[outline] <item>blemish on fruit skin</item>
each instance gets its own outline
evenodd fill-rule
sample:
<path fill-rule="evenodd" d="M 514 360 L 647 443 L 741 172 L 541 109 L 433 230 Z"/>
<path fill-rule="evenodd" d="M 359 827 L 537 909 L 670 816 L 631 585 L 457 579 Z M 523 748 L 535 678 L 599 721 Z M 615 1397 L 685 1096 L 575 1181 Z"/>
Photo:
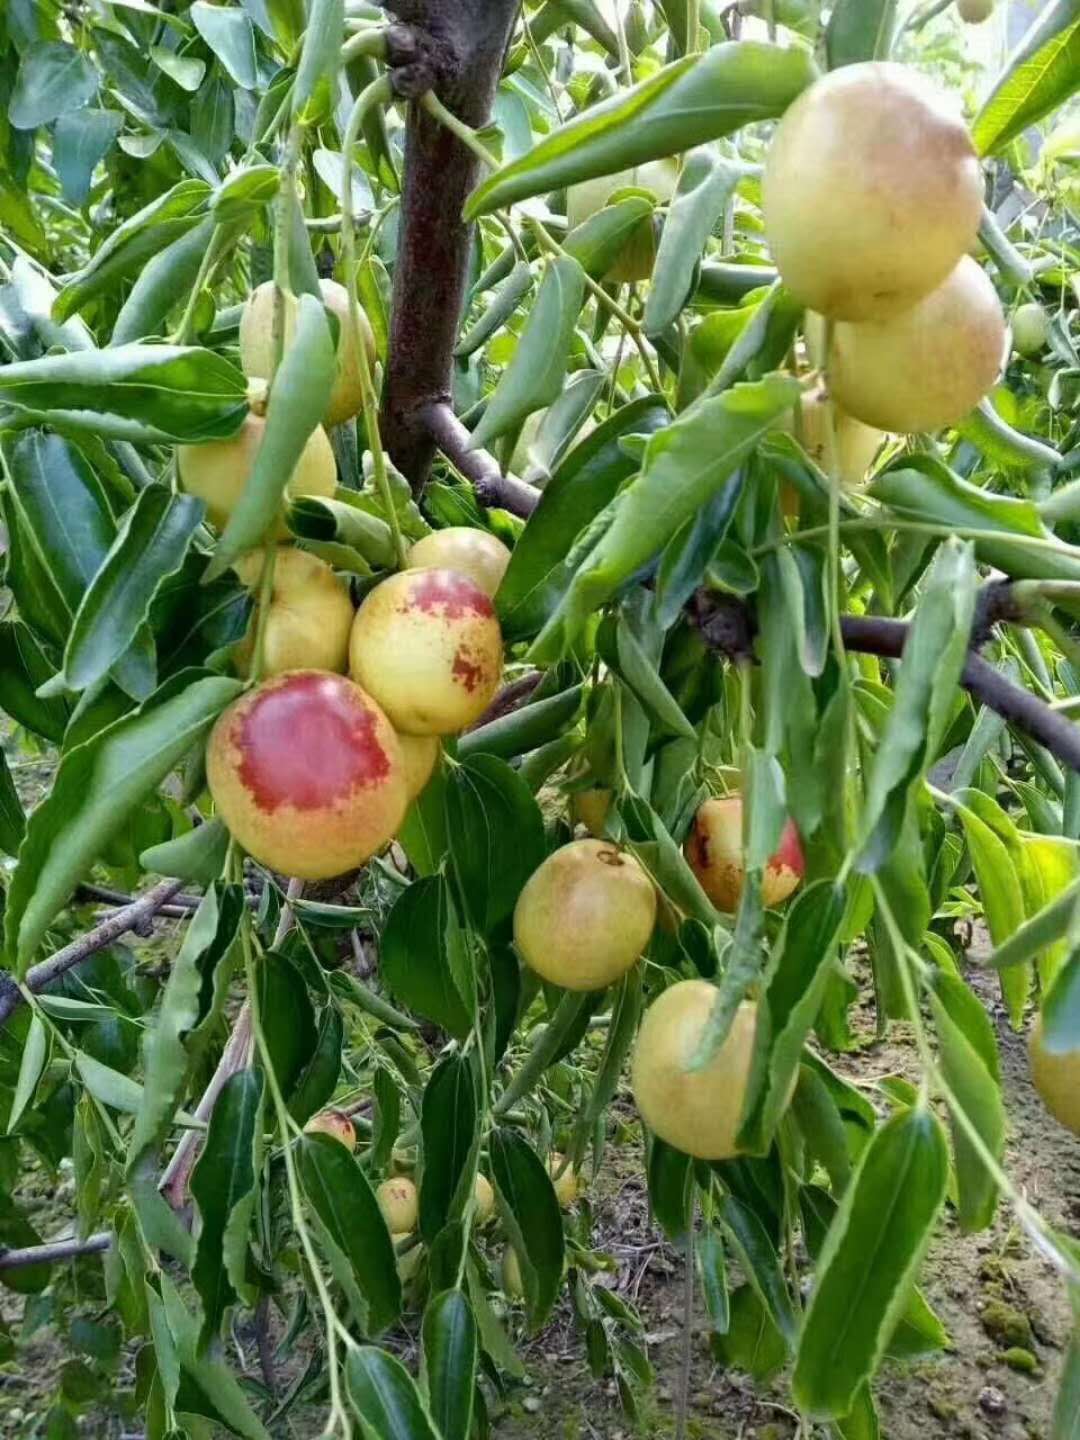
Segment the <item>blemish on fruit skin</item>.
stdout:
<path fill-rule="evenodd" d="M 416 573 L 409 590 L 409 605 L 431 614 L 440 614 L 449 619 L 462 619 L 472 615 L 488 619 L 494 617 L 494 608 L 490 597 L 465 575 L 446 569 L 433 569 Z"/>
<path fill-rule="evenodd" d="M 335 805 L 356 790 L 380 784 L 390 775 L 391 761 L 378 736 L 378 717 L 356 687 L 342 677 L 312 671 L 291 673 L 279 683 L 263 687 L 234 718 L 228 738 L 239 752 L 238 776 L 259 809 L 270 814 L 284 806 L 302 810 L 321 810 Z"/>
<path fill-rule="evenodd" d="M 483 663 L 470 660 L 468 650 L 464 647 L 459 647 L 455 654 L 452 664 L 452 675 L 455 682 L 461 684 L 471 695 L 483 681 L 485 677 L 485 667 Z"/>
<path fill-rule="evenodd" d="M 788 819 L 784 827 L 777 850 L 770 858 L 766 868 L 775 872 L 781 872 L 786 868 L 801 877 L 805 871 L 805 861 L 798 830 L 793 820 Z"/>

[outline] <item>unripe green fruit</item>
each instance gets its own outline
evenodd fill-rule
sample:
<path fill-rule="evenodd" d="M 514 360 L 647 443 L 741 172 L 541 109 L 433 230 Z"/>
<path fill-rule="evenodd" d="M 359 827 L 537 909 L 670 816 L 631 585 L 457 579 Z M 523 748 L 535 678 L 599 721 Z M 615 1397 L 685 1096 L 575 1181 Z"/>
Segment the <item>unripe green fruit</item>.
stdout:
<path fill-rule="evenodd" d="M 354 623 L 350 646 L 350 668 L 354 679 L 374 696 L 399 731 L 420 735 L 443 735 L 459 732 L 477 720 L 493 698 L 502 674 L 502 637 L 490 597 L 464 575 L 445 568 L 401 571 L 380 583 L 365 598 Z"/>
<path fill-rule="evenodd" d="M 1080 1137 L 1080 1048 L 1055 1054 L 1046 1049 L 1042 1016 L 1037 1015 L 1029 1035 L 1029 1056 L 1033 1083 L 1047 1109 L 1058 1122 Z"/>
<path fill-rule="evenodd" d="M 635 859 L 609 841 L 589 839 L 570 842 L 549 856 L 536 870 L 521 891 L 514 912 L 514 943 L 527 965 L 549 982 L 577 991 L 600 990 L 620 978 L 637 962 L 648 943 L 656 920 L 656 895 L 652 882 Z"/>
<path fill-rule="evenodd" d="M 489 596 L 494 597 L 510 562 L 511 552 L 496 536 L 487 531 L 468 526 L 455 526 L 435 531 L 414 543 L 408 552 L 407 561 L 409 569 L 432 568 L 453 570 L 465 575 Z"/>
<path fill-rule="evenodd" d="M 966 255 L 942 285 L 905 313 L 884 321 L 859 324 L 839 323 L 834 327 L 828 365 L 829 391 L 848 413 L 870 426 L 896 433 L 933 432 L 964 419 L 994 386 L 1000 372 L 1006 333 L 1004 315 L 993 285 L 976 262 Z"/>
<path fill-rule="evenodd" d="M 520 1300 L 524 1298 L 524 1288 L 520 1264 L 516 1252 L 509 1246 L 504 1250 L 501 1266 L 501 1282 L 503 1291 L 507 1297 L 513 1300 Z"/>
<path fill-rule="evenodd" d="M 983 186 L 979 159 L 963 121 L 936 87 L 905 66 L 887 62 L 865 62 L 836 69 L 810 87 L 788 108 L 772 140 L 765 168 L 763 198 L 767 239 L 784 283 L 803 304 L 836 320 L 875 320 L 904 311 L 943 282 L 975 240 L 982 213 Z"/>
<path fill-rule="evenodd" d="M 995 6 L 995 0 L 956 0 L 957 10 L 960 17 L 965 23 L 974 24 L 984 23 L 993 14 Z"/>
<path fill-rule="evenodd" d="M 582 224 L 607 204 L 619 191 L 638 189 L 652 192 L 660 204 L 670 201 L 677 186 L 679 170 L 678 160 L 661 158 L 614 174 L 594 178 L 569 187 L 567 194 L 567 223 L 571 230 Z M 652 218 L 646 217 L 631 236 L 618 259 L 604 278 L 608 283 L 635 283 L 650 277 L 655 260 L 656 244 Z"/>
<path fill-rule="evenodd" d="M 1033 357 L 1039 354 L 1045 349 L 1050 333 L 1050 319 L 1043 307 L 1036 302 L 1029 302 L 1018 307 L 1012 318 L 1012 329 L 1013 347 L 1018 354 L 1024 357 Z"/>
<path fill-rule="evenodd" d="M 635 1102 L 643 1119 L 656 1136 L 686 1154 L 708 1160 L 731 1158 L 738 1154 L 737 1139 L 753 1057 L 757 1015 L 757 1005 L 746 1001 L 739 1006 L 726 1039 L 703 1068 L 690 1070 L 718 995 L 716 987 L 701 979 L 677 982 L 659 996 L 646 1013 L 635 1044 L 632 1063 L 632 1085 Z"/>
<path fill-rule="evenodd" d="M 296 669 L 314 669 L 343 673 L 347 665 L 349 641 L 355 612 L 347 582 L 318 557 L 296 548 L 281 546 L 275 558 L 270 608 L 265 622 L 263 648 L 263 679 Z M 242 556 L 233 567 L 244 584 L 258 593 L 264 552 L 259 549 Z M 250 662 L 258 620 L 257 610 L 248 636 L 238 648 L 237 660 L 245 671 Z"/>
<path fill-rule="evenodd" d="M 376 1189 L 376 1199 L 392 1236 L 396 1237 L 410 1234 L 416 1227 L 418 1216 L 418 1196 L 415 1184 L 408 1177 L 400 1176 L 383 1181 Z"/>
<path fill-rule="evenodd" d="M 248 483 L 265 431 L 265 418 L 249 412 L 236 436 L 204 444 L 178 446 L 176 452 L 179 481 L 183 491 L 206 501 L 208 522 L 220 531 L 224 529 Z M 286 500 L 302 495 L 333 497 L 337 482 L 337 470 L 333 450 L 325 432 L 320 426 L 310 436 L 286 487 Z M 287 540 L 291 535 L 282 514 L 272 527 L 269 539 Z"/>
<path fill-rule="evenodd" d="M 216 721 L 206 750 L 207 779 L 219 816 L 238 843 L 259 862 L 281 873 L 303 879 L 328 879 L 359 867 L 391 839 L 403 820 L 407 804 L 405 769 L 396 735 L 382 711 L 364 691 L 342 676 L 315 670 L 293 670 L 263 683 L 235 700 Z"/>
<path fill-rule="evenodd" d="M 362 407 L 362 388 L 359 353 L 355 343 L 349 314 L 348 293 L 344 286 L 329 278 L 319 281 L 323 305 L 337 317 L 340 326 L 337 348 L 337 375 L 327 403 L 323 424 L 329 427 L 340 423 L 358 414 Z M 248 298 L 241 315 L 239 333 L 241 367 L 247 376 L 270 379 L 274 359 L 273 324 L 275 284 L 270 280 L 259 286 Z M 369 322 L 361 306 L 359 310 L 360 331 L 369 366 L 373 369 L 376 356 L 374 338 Z M 293 297 L 286 297 L 285 344 L 287 348 L 294 331 L 296 302 Z"/>

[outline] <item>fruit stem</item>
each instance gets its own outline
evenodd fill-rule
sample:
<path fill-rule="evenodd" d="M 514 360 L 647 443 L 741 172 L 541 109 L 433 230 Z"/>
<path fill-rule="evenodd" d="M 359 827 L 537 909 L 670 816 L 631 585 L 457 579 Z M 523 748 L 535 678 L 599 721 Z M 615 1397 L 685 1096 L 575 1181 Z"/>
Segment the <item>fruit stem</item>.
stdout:
<path fill-rule="evenodd" d="M 187 344 L 200 296 L 208 283 L 212 271 L 221 257 L 226 237 L 223 227 L 219 225 L 214 228 L 208 246 L 202 257 L 199 268 L 187 300 L 183 314 L 169 343 L 179 345 Z"/>
<path fill-rule="evenodd" d="M 359 303 L 356 291 L 357 270 L 352 188 L 352 153 L 364 120 L 373 107 L 391 103 L 394 94 L 389 76 L 384 74 L 367 86 L 357 98 L 350 113 L 342 144 L 343 172 L 341 195 L 342 251 L 348 301 L 348 321 L 359 367 L 364 425 L 372 461 L 374 482 L 391 531 L 398 568 L 406 568 L 407 554 L 387 470 L 378 417 L 378 401 L 360 322 Z"/>
<path fill-rule="evenodd" d="M 387 25 L 367 25 L 353 33 L 348 41 L 343 46 L 341 52 L 341 60 L 344 65 L 360 57 L 367 56 L 384 61 L 387 57 Z"/>

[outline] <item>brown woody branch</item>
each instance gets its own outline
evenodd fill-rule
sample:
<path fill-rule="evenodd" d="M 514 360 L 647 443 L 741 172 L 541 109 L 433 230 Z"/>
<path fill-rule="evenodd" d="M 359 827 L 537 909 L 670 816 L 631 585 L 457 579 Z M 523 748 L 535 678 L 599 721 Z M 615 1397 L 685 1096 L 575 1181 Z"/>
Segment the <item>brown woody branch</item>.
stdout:
<path fill-rule="evenodd" d="M 540 501 L 540 492 L 534 487 L 511 475 L 503 474 L 498 463 L 488 452 L 481 449 L 470 449 L 471 436 L 447 401 L 437 400 L 421 406 L 417 414 L 417 421 L 437 447 L 459 472 L 472 482 L 478 503 L 487 508 L 502 508 L 521 518 L 528 519 Z"/>
<path fill-rule="evenodd" d="M 112 1241 L 111 1233 L 102 1232 L 81 1240 L 76 1238 L 20 1248 L 0 1249 L 0 1271 L 30 1267 L 102 1252 L 110 1248 Z"/>
<path fill-rule="evenodd" d="M 161 882 L 132 903 L 117 911 L 93 929 L 29 970 L 26 977 L 26 987 L 35 994 L 44 990 L 64 973 L 107 946 L 122 935 L 139 928 L 163 909 L 183 888 L 183 880 L 170 879 Z M 23 995 L 15 981 L 4 972 L 0 972 L 0 1026 L 4 1025 L 23 1001 Z"/>

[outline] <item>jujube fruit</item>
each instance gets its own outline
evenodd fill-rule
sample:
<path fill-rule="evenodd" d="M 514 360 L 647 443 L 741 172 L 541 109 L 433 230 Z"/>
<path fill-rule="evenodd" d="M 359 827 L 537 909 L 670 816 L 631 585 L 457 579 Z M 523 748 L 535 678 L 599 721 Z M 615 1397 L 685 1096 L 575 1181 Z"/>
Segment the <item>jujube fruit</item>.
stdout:
<path fill-rule="evenodd" d="M 409 1234 L 416 1228 L 418 1217 L 418 1197 L 415 1184 L 407 1177 L 401 1176 L 385 1180 L 377 1188 L 375 1193 L 377 1202 L 392 1236 L 401 1236 Z"/>
<path fill-rule="evenodd" d="M 414 543 L 407 554 L 408 568 L 433 568 L 454 570 L 465 575 L 492 598 L 498 589 L 511 558 L 511 551 L 496 536 L 487 531 L 468 526 L 455 526 L 435 531 Z"/>
<path fill-rule="evenodd" d="M 501 1286 L 504 1293 L 509 1299 L 520 1300 L 524 1298 L 524 1287 L 520 1263 L 517 1255 L 512 1247 L 507 1246 L 503 1253 L 501 1265 Z"/>
<path fill-rule="evenodd" d="M 866 424 L 897 433 L 931 432 L 964 419 L 994 386 L 1001 368 L 1006 332 L 1003 311 L 991 281 L 972 258 L 964 257 L 944 283 L 906 312 L 884 321 L 861 324 L 838 323 L 834 328 L 828 361 L 828 381 L 831 394 L 848 412 Z"/>
<path fill-rule="evenodd" d="M 1028 302 L 1018 307 L 1012 318 L 1012 330 L 1013 346 L 1017 353 L 1025 357 L 1032 357 L 1042 352 L 1048 341 L 1050 333 L 1050 320 L 1044 308 L 1036 302 Z"/>
<path fill-rule="evenodd" d="M 203 444 L 178 446 L 176 453 L 179 481 L 185 492 L 205 501 L 207 519 L 217 530 L 223 530 L 237 505 L 251 475 L 264 434 L 266 421 L 262 416 L 249 412 L 235 437 Z M 337 482 L 337 469 L 333 451 L 325 431 L 319 426 L 310 436 L 285 488 L 285 499 L 291 499 L 301 495 L 333 497 Z M 271 528 L 269 538 L 280 540 L 290 537 L 282 514 Z"/>
<path fill-rule="evenodd" d="M 567 191 L 567 223 L 570 230 L 575 229 L 604 207 L 620 190 L 649 190 L 660 203 L 669 202 L 675 193 L 679 172 L 679 163 L 670 157 L 650 162 L 610 175 L 598 177 L 570 186 Z M 651 275 L 656 256 L 656 240 L 651 217 L 645 217 L 629 239 L 615 262 L 604 278 L 608 283 L 633 283 L 646 279 Z"/>
<path fill-rule="evenodd" d="M 316 670 L 294 670 L 272 679 L 245 693 L 225 710 L 214 725 L 207 749 L 207 777 L 217 812 L 232 835 L 254 859 L 276 871 L 303 879 L 327 879 L 359 867 L 395 835 L 407 807 L 405 768 L 395 731 L 379 707 L 361 688 L 342 676 Z"/>
<path fill-rule="evenodd" d="M 340 423 L 358 414 L 362 407 L 362 388 L 359 353 L 354 340 L 349 314 L 348 292 L 345 287 L 332 279 L 324 278 L 319 281 L 322 304 L 340 321 L 337 347 L 337 371 L 324 416 L 324 424 L 329 427 Z M 241 365 L 245 375 L 267 379 L 272 375 L 274 356 L 273 323 L 275 285 L 271 280 L 257 287 L 248 298 L 241 313 L 239 339 Z M 369 366 L 373 368 L 376 356 L 373 332 L 363 308 L 359 307 L 360 330 Z M 286 295 L 285 344 L 287 348 L 295 328 L 296 300 Z"/>
<path fill-rule="evenodd" d="M 474 1201 L 475 1205 L 474 1218 L 477 1226 L 483 1226 L 491 1219 L 495 1209 L 495 1196 L 493 1188 L 486 1176 L 478 1172 L 475 1178 L 474 1187 Z"/>
<path fill-rule="evenodd" d="M 731 913 L 737 909 L 745 880 L 746 870 L 743 843 L 743 811 L 741 795 L 730 795 L 707 800 L 699 807 L 684 847 L 686 859 L 706 894 L 718 909 Z M 805 872 L 805 863 L 798 831 L 790 817 L 785 823 L 777 849 L 765 865 L 762 878 L 762 902 L 767 907 L 776 906 L 791 895 L 801 882 Z"/>
<path fill-rule="evenodd" d="M 330 1109 L 319 1112 L 308 1120 L 304 1126 L 305 1133 L 312 1134 L 320 1133 L 325 1134 L 341 1143 L 351 1153 L 356 1149 L 356 1133 L 351 1119 L 342 1111 Z"/>
<path fill-rule="evenodd" d="M 963 21 L 970 24 L 977 24 L 985 22 L 993 14 L 995 6 L 995 0 L 956 0 L 958 13 Z"/>
<path fill-rule="evenodd" d="M 342 673 L 346 669 L 350 634 L 355 612 L 347 582 L 318 557 L 293 547 L 279 547 L 275 559 L 269 610 L 265 620 L 263 647 L 263 679 L 294 669 L 316 669 Z M 241 557 L 233 567 L 243 583 L 258 597 L 264 552 L 258 549 Z M 258 603 L 249 633 L 239 650 L 238 657 L 245 666 L 251 659 L 258 619 Z"/>
<path fill-rule="evenodd" d="M 548 1170 L 551 1177 L 556 1198 L 561 1208 L 568 1209 L 575 1203 L 583 1187 L 581 1178 L 577 1170 L 571 1165 L 566 1164 L 566 1157 L 559 1152 L 552 1152 L 549 1158 Z"/>
<path fill-rule="evenodd" d="M 868 61 L 837 68 L 803 92 L 787 110 L 776 131 L 767 156 L 763 185 L 764 228 L 784 284 L 806 305 L 836 320 L 880 319 L 905 310 L 940 284 L 975 240 L 983 208 L 983 183 L 978 157 L 964 122 L 934 85 L 900 64 Z"/>
<path fill-rule="evenodd" d="M 514 942 L 525 963 L 546 980 L 571 990 L 586 991 L 602 989 L 621 977 L 637 962 L 649 942 L 656 919 L 656 894 L 651 880 L 632 855 L 606 840 L 582 839 L 563 846 L 545 859 L 524 885 L 514 910 Z"/>
<path fill-rule="evenodd" d="M 881 430 L 868 426 L 833 404 L 833 423 L 835 452 L 832 458 L 842 487 L 855 490 L 862 485 L 871 466 L 886 437 Z M 807 454 L 824 473 L 829 474 L 830 462 L 827 425 L 829 398 L 822 390 L 803 397 L 793 426 L 794 432 Z"/>
<path fill-rule="evenodd" d="M 571 795 L 571 815 L 575 823 L 583 824 L 594 838 L 599 838 L 603 835 L 607 818 L 613 799 L 613 790 L 601 787 L 593 787 L 585 790 L 574 791 Z"/>
<path fill-rule="evenodd" d="M 434 771 L 441 753 L 441 743 L 438 736 L 412 735 L 405 732 L 398 732 L 398 740 L 404 760 L 407 790 L 410 801 L 414 799 L 424 790 Z"/>
<path fill-rule="evenodd" d="M 710 1160 L 730 1158 L 739 1153 L 736 1138 L 740 1126 L 754 1051 L 757 1005 L 744 1001 L 735 1012 L 728 1035 L 704 1067 L 690 1070 L 717 997 L 717 988 L 703 980 L 686 980 L 666 989 L 646 1012 L 635 1045 L 632 1062 L 632 1087 L 636 1106 L 647 1126 L 661 1139 L 687 1155 Z"/>
<path fill-rule="evenodd" d="M 1080 1137 L 1080 1049 L 1076 1048 L 1059 1053 L 1049 1051 L 1046 1047 L 1042 1015 L 1037 1015 L 1030 1031 L 1028 1043 L 1031 1072 L 1034 1085 L 1048 1111 L 1057 1121 Z"/>
<path fill-rule="evenodd" d="M 419 735 L 444 735 L 459 732 L 477 720 L 493 698 L 501 679 L 503 658 L 501 632 L 490 597 L 466 576 L 448 569 L 405 570 L 388 578 L 369 592 L 356 616 L 350 643 L 350 669 L 354 679 L 374 696 L 398 730 Z"/>

